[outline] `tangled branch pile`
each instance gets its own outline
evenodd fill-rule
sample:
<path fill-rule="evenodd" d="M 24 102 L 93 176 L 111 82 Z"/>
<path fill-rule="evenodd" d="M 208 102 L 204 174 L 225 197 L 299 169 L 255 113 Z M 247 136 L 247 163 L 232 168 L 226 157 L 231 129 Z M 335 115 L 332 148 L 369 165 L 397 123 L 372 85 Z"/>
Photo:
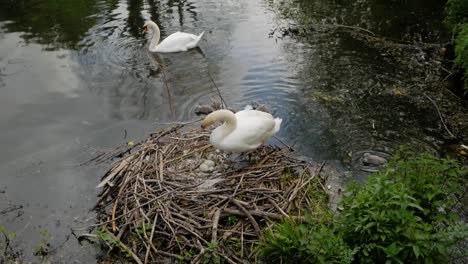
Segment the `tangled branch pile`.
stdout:
<path fill-rule="evenodd" d="M 104 176 L 99 187 L 103 188 L 96 206 L 100 228 L 97 232 L 98 236 L 113 248 L 131 258 L 138 263 L 169 263 L 176 260 L 196 263 L 216 258 L 222 262 L 237 263 L 255 259 L 255 244 L 261 239 L 262 229 L 283 218 L 303 218 L 304 208 L 312 208 L 317 201 L 317 195 L 323 195 L 323 184 L 319 174 L 323 166 L 315 165 L 293 158 L 288 150 L 269 146 L 259 148 L 253 154 L 254 160 L 241 162 L 229 160 L 226 155 L 214 150 L 208 141 L 209 135 L 197 129 L 188 130 L 179 125 L 152 134 L 146 139 L 136 144 L 130 149 L 121 151 L 120 158 Z M 201 170 L 201 164 L 206 164 L 208 159 L 210 168 Z"/>

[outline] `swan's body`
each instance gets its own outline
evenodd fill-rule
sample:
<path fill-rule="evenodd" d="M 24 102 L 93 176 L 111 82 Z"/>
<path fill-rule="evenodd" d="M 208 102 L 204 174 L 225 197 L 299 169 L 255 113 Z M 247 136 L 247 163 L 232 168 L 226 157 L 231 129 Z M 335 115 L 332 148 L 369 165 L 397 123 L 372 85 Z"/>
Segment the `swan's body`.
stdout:
<path fill-rule="evenodd" d="M 160 37 L 160 30 L 156 23 L 152 21 L 147 21 L 144 25 L 144 32 L 147 32 L 148 28 L 152 30 L 152 38 L 148 49 L 152 52 L 168 53 L 173 52 L 180 52 L 197 47 L 204 33 L 204 32 L 197 36 L 197 35 L 181 32 L 176 32 L 170 35 L 159 43 Z"/>
<path fill-rule="evenodd" d="M 282 119 L 278 118 L 274 118 L 271 114 L 255 110 L 247 109 L 234 113 L 228 110 L 217 110 L 208 115 L 202 122 L 202 127 L 206 127 L 218 121 L 225 121 L 222 125 L 213 130 L 210 136 L 210 142 L 215 148 L 226 151 L 239 152 L 244 152 L 254 150 L 263 144 L 273 135 L 279 131 Z"/>

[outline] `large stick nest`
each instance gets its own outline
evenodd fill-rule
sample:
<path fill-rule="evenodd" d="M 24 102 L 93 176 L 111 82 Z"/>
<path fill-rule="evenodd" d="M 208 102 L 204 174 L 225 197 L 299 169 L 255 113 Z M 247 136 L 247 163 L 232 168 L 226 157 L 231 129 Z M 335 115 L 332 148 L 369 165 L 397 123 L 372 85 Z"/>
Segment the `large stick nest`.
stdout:
<path fill-rule="evenodd" d="M 290 150 L 269 146 L 262 147 L 253 152 L 251 161 L 230 161 L 223 152 L 216 151 L 208 142 L 209 134 L 197 129 L 188 131 L 180 126 L 175 126 L 152 134 L 146 139 L 125 150 L 120 150 L 118 159 L 107 172 L 99 186 L 103 188 L 96 206 L 99 226 L 98 236 L 110 246 L 138 263 L 169 263 L 179 261 L 196 263 L 215 257 L 227 263 L 255 262 L 255 246 L 262 238 L 262 229 L 283 218 L 303 218 L 304 210 L 309 210 L 317 200 L 317 195 L 323 194 L 322 179 L 318 176 L 323 165 L 313 164 L 292 157 Z M 200 169 L 207 159 L 212 167 Z"/>

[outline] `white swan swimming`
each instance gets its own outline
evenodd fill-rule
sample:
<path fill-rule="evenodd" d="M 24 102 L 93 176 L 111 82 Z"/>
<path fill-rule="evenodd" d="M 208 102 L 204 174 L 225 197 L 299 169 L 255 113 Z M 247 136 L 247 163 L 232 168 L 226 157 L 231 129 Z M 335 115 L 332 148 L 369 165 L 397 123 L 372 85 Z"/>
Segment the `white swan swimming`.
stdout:
<path fill-rule="evenodd" d="M 145 22 L 143 27 L 143 31 L 146 32 L 150 29 L 152 30 L 152 38 L 148 49 L 152 52 L 156 52 L 165 53 L 186 51 L 193 48 L 197 47 L 204 33 L 204 32 L 197 36 L 197 35 L 181 32 L 176 32 L 170 35 L 159 43 L 160 37 L 160 30 L 156 23 L 150 20 Z"/>
<path fill-rule="evenodd" d="M 274 118 L 271 114 L 247 108 L 234 114 L 234 113 L 228 110 L 218 110 L 213 112 L 206 116 L 201 125 L 203 129 L 217 121 L 225 121 L 222 125 L 213 130 L 210 136 L 210 142 L 215 148 L 226 151 L 239 152 L 244 152 L 254 150 L 263 144 L 272 136 L 279 131 L 282 120 L 281 118 Z"/>

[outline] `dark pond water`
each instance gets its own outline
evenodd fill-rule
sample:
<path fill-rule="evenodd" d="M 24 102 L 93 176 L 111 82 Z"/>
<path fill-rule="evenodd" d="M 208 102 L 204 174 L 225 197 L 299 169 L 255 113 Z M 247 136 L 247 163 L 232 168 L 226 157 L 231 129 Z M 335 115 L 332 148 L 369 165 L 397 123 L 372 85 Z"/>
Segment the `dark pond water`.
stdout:
<path fill-rule="evenodd" d="M 391 152 L 400 144 L 405 143 L 418 148 L 433 149 L 443 142 L 437 114 L 430 105 L 418 105 L 407 90 L 425 77 L 425 71 L 411 68 L 407 63 L 407 53 L 390 54 L 385 48 L 353 35 L 352 31 L 327 29 L 320 19 L 336 18 L 335 23 L 364 27 L 380 35 L 410 41 L 439 42 L 443 4 L 438 1 L 324 1 L 292 1 L 285 4 L 277 1 L 249 0 L 164 1 L 144 0 L 0 0 L 0 143 L 0 219 L 0 223 L 10 231 L 16 231 L 16 240 L 28 259 L 41 240 L 41 231 L 45 230 L 53 235 L 47 239 L 55 250 L 52 255 L 55 262 L 91 263 L 97 256 L 92 246 L 79 247 L 75 239 L 66 240 L 71 228 L 77 228 L 92 224 L 94 215 L 89 212 L 96 198 L 96 186 L 103 168 L 77 166 L 99 150 L 113 147 L 127 140 L 137 138 L 158 127 L 156 123 L 195 119 L 193 109 L 195 104 L 217 98 L 210 75 L 230 107 L 239 108 L 253 100 L 268 104 L 275 115 L 284 119 L 280 137 L 297 148 L 301 153 L 317 160 L 344 160 L 354 152 L 369 149 Z M 184 53 L 156 55 L 148 53 L 141 27 L 148 17 L 160 23 L 163 37 L 178 30 L 193 33 L 206 32 L 199 49 Z M 286 38 L 274 31 L 289 24 L 312 23 L 308 38 Z M 427 54 L 416 53 L 416 58 L 424 66 Z M 163 64 L 169 92 L 164 85 L 164 76 L 156 61 Z M 304 21 L 304 15 L 314 19 Z M 15 211 L 15 205 L 24 206 Z"/>

